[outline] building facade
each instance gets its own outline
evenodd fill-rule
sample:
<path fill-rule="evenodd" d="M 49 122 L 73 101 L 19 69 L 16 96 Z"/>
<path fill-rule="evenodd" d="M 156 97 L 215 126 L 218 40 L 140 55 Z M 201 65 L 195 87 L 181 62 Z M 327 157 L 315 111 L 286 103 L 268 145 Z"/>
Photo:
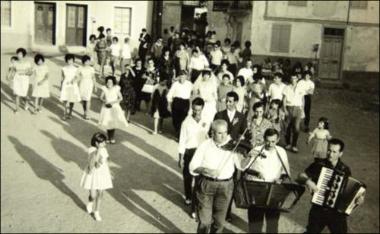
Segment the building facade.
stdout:
<path fill-rule="evenodd" d="M 98 35 L 97 28 L 101 26 L 112 29 L 112 35 L 119 37 L 119 43 L 123 39 L 128 36 L 133 47 L 138 46 L 138 39 L 142 28 L 147 28 L 149 33 L 151 29 L 152 3 L 149 1 L 1 1 L 1 50 L 13 50 L 18 47 L 23 47 L 34 50 L 40 50 L 57 51 L 63 46 L 75 51 L 80 51 L 84 49 L 88 42 L 89 36 L 92 34 Z"/>
<path fill-rule="evenodd" d="M 312 61 L 318 65 L 318 74 L 321 80 L 342 82 L 358 75 L 366 77 L 378 84 L 379 60 L 379 1 L 374 1 L 236 1 L 207 1 L 207 11 L 208 30 L 216 30 L 217 38 L 222 41 L 226 37 L 243 42 L 247 40 L 251 40 L 255 62 L 260 62 L 269 57 L 273 59 L 280 58 L 289 58 L 293 61 L 307 62 Z M 178 30 L 184 25 L 191 25 L 194 9 L 200 5 L 202 1 L 163 1 L 162 9 L 159 13 L 161 17 L 161 31 L 174 25 Z"/>

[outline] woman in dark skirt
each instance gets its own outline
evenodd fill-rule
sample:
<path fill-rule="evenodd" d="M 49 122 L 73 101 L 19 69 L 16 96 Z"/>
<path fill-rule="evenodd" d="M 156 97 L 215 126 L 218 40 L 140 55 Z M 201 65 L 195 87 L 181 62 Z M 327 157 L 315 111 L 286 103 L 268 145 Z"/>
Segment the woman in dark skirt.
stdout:
<path fill-rule="evenodd" d="M 148 58 L 148 64 L 144 74 L 143 73 L 142 79 L 145 81 L 143 87 L 141 91 L 141 100 L 145 102 L 146 115 L 147 114 L 149 114 L 149 107 L 151 99 L 152 94 L 154 90 L 154 86 L 158 83 L 159 79 L 159 72 L 157 68 L 155 66 L 154 61 L 151 57 L 149 60 Z"/>
<path fill-rule="evenodd" d="M 154 130 L 152 134 L 157 134 L 157 132 L 163 132 L 161 131 L 163 124 L 163 120 L 171 115 L 167 108 L 168 104 L 168 102 L 166 96 L 168 92 L 168 88 L 166 82 L 166 80 L 164 80 L 159 82 L 159 83 L 155 88 L 152 95 L 152 102 L 150 114 L 154 119 Z"/>
<path fill-rule="evenodd" d="M 141 91 L 145 81 L 142 77 L 145 72 L 145 68 L 142 66 L 142 62 L 139 58 L 135 61 L 135 65 L 132 69 L 135 75 L 134 79 L 133 80 L 132 85 L 135 91 L 136 95 L 135 108 L 134 110 L 140 110 L 141 96 Z M 131 113 L 134 114 L 134 112 Z"/>
<path fill-rule="evenodd" d="M 122 74 L 120 78 L 119 85 L 121 89 L 120 89 L 123 99 L 121 103 L 120 102 L 121 106 L 122 107 L 126 114 L 126 119 L 129 124 L 130 120 L 130 114 L 134 112 L 136 100 L 136 94 L 134 89 L 132 85 L 133 77 L 134 77 L 132 68 L 127 68 L 125 73 Z"/>
<path fill-rule="evenodd" d="M 158 61 L 158 67 L 160 75 L 160 80 L 167 80 L 167 84 L 168 88 L 170 88 L 172 83 L 172 80 L 175 75 L 175 72 L 174 61 L 171 56 L 170 53 L 170 51 L 167 47 L 166 50 L 165 48 L 161 57 Z"/>

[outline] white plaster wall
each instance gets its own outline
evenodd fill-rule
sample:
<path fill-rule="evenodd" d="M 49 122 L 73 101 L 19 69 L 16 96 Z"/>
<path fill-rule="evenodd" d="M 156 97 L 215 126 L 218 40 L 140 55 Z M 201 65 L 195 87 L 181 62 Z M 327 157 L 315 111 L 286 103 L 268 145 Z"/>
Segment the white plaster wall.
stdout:
<path fill-rule="evenodd" d="M 379 1 L 368 1 L 368 5 L 367 9 L 359 9 L 349 8 L 351 9 L 350 12 L 349 21 L 352 22 L 372 23 L 379 24 Z"/>

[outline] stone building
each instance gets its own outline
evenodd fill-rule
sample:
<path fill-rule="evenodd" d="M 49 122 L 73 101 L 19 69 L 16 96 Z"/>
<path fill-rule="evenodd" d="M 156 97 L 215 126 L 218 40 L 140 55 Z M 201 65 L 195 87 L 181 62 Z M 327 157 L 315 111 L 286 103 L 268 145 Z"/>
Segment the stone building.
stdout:
<path fill-rule="evenodd" d="M 97 29 L 100 25 L 112 29 L 113 35 L 119 37 L 119 43 L 126 36 L 130 37 L 132 46 L 136 47 L 138 44 L 138 39 L 142 28 L 147 28 L 148 32 L 151 30 L 152 2 L 148 1 L 5 1 L 1 0 L 1 49 L 12 51 L 18 47 L 23 47 L 34 50 L 52 51 L 56 51 L 63 46 L 74 52 L 82 51 L 85 47 L 91 34 L 98 34 Z"/>
<path fill-rule="evenodd" d="M 278 58 L 289 58 L 292 62 L 296 61 L 307 62 L 311 61 L 317 64 L 319 76 L 322 81 L 331 82 L 366 83 L 373 87 L 378 87 L 379 57 L 379 1 L 374 1 L 236 1 L 206 1 L 207 12 L 208 30 L 216 30 L 217 38 L 222 41 L 226 37 L 243 42 L 247 40 L 251 40 L 255 62 L 262 62 L 264 58 L 268 57 L 274 60 Z M 198 8 L 203 1 L 163 1 L 154 7 L 153 14 L 157 16 L 156 25 L 161 33 L 165 27 L 175 26 L 177 30 L 184 26 L 190 27 L 194 22 L 194 9 Z M 356 79 L 359 75 L 361 79 Z"/>

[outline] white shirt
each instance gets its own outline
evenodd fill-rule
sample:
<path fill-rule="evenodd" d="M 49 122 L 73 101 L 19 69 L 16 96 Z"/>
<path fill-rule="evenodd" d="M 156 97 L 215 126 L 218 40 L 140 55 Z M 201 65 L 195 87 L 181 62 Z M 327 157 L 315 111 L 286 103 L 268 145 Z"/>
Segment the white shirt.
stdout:
<path fill-rule="evenodd" d="M 245 68 L 241 68 L 238 73 L 238 76 L 240 76 L 240 75 L 244 77 L 245 83 L 249 83 L 253 82 L 253 77 L 252 79 L 253 73 L 253 72 L 251 68 L 249 68 L 243 67 Z"/>
<path fill-rule="evenodd" d="M 288 106 L 299 106 L 299 107 L 303 106 L 303 96 L 305 95 L 305 91 L 303 87 L 297 83 L 295 88 L 290 84 L 285 87 L 283 91 L 283 95 L 286 97 L 286 101 L 285 105 Z"/>
<path fill-rule="evenodd" d="M 118 57 L 120 56 L 120 51 L 121 49 L 119 44 L 111 44 L 110 49 L 111 47 L 111 55 Z"/>
<path fill-rule="evenodd" d="M 227 114 L 230 121 L 231 122 L 232 122 L 236 112 L 236 110 L 232 111 L 231 111 L 227 109 Z"/>
<path fill-rule="evenodd" d="M 215 50 L 214 50 L 210 52 L 211 58 L 211 63 L 215 65 L 221 65 L 222 57 L 223 59 L 223 54 L 221 50 L 219 49 Z"/>
<path fill-rule="evenodd" d="M 196 120 L 192 117 L 194 116 L 187 116 L 183 122 L 181 126 L 179 142 L 178 150 L 180 154 L 184 154 L 185 150 L 187 149 L 196 148 L 204 141 L 208 138 L 208 133 L 210 126 L 210 124 L 201 119 L 198 123 Z"/>
<path fill-rule="evenodd" d="M 208 60 L 207 59 L 204 55 L 200 55 L 197 57 L 192 56 L 190 60 L 189 68 L 197 70 L 202 70 L 209 66 Z"/>
<path fill-rule="evenodd" d="M 132 55 L 131 57 L 131 49 L 129 45 L 130 44 L 123 44 L 122 50 L 121 51 L 121 55 L 123 59 L 131 59 Z"/>
<path fill-rule="evenodd" d="M 239 170 L 244 170 L 241 165 L 241 162 L 243 158 L 240 154 L 234 153 L 230 151 L 224 150 L 216 145 L 213 139 L 208 139 L 201 143 L 195 152 L 193 157 L 189 165 L 189 171 L 193 176 L 197 176 L 199 174 L 194 172 L 197 168 L 202 167 L 219 171 L 219 175 L 216 178 L 221 180 L 228 179 L 232 177 L 236 166 Z M 225 144 L 231 139 L 229 138 L 224 144 Z"/>
<path fill-rule="evenodd" d="M 313 95 L 315 87 L 315 86 L 314 82 L 309 79 L 310 80 L 307 80 L 303 79 L 299 81 L 298 84 L 300 86 L 305 90 L 305 95 Z"/>
<path fill-rule="evenodd" d="M 283 91 L 286 86 L 284 83 L 280 83 L 279 85 L 275 83 L 273 83 L 269 86 L 269 90 L 268 93 L 270 97 L 271 100 L 277 99 L 282 100 L 283 98 Z"/>
<path fill-rule="evenodd" d="M 175 97 L 183 99 L 190 99 L 193 85 L 190 81 L 186 80 L 182 83 L 181 83 L 178 81 L 174 82 L 168 92 L 167 97 L 168 102 L 172 102 Z"/>
<path fill-rule="evenodd" d="M 275 150 L 268 151 L 264 148 L 262 152 L 267 158 L 258 157 L 250 167 L 250 169 L 254 170 L 260 173 L 263 178 L 262 179 L 249 175 L 250 180 L 270 182 L 273 182 L 281 177 L 281 175 L 286 173 L 279 158 L 280 157 L 290 177 L 290 169 L 288 161 L 287 153 L 283 148 L 279 146 L 275 146 Z M 261 145 L 254 148 L 254 150 L 260 151 L 265 146 Z M 277 154 L 278 151 L 278 156 Z"/>

